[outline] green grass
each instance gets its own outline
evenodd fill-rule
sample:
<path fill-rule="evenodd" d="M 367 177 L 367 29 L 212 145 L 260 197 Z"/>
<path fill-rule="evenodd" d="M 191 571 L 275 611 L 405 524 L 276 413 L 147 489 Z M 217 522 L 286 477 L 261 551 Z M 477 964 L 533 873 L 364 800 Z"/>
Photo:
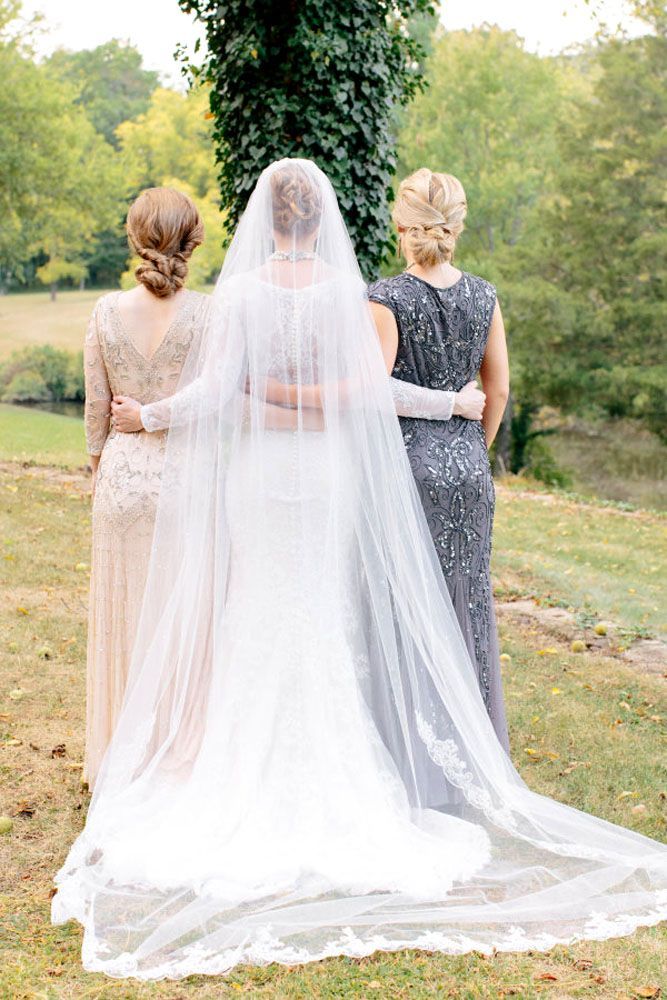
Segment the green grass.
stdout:
<path fill-rule="evenodd" d="M 627 511 L 594 503 L 579 502 L 560 495 L 528 490 L 521 479 L 508 479 L 499 490 L 498 513 L 494 538 L 494 565 L 505 594 L 534 594 L 542 599 L 588 611 L 595 616 L 612 619 L 629 629 L 667 635 L 667 601 L 665 593 L 665 567 L 667 563 L 667 517 L 639 510 Z"/>
<path fill-rule="evenodd" d="M 81 419 L 53 414 L 39 410 L 5 404 L 0 404 L 0 462 L 23 462 L 37 465 L 45 464 L 66 468 L 77 468 L 87 464 L 83 423 Z"/>
<path fill-rule="evenodd" d="M 502 997 L 613 1000 L 634 998 L 637 988 L 667 983 L 667 927 L 644 929 L 630 938 L 558 948 L 548 954 L 444 957 L 411 951 L 359 960 L 336 959 L 302 967 L 239 968 L 225 980 L 194 977 L 180 983 L 141 984 L 110 980 L 81 971 L 79 926 L 51 927 L 49 920 L 50 880 L 83 822 L 88 798 L 79 781 L 83 747 L 85 636 L 90 519 L 87 478 L 77 474 L 15 466 L 0 473 L 0 813 L 11 813 L 27 802 L 34 814 L 15 818 L 13 833 L 0 839 L 0 999 L 71 998 L 147 998 L 216 1000 L 240 995 L 277 1000 L 292 998 L 455 998 L 459 1000 L 497 1000 Z M 540 655 L 545 642 L 539 626 L 515 624 L 501 617 L 502 646 L 512 659 L 504 673 L 514 760 L 530 787 L 657 838 L 667 840 L 667 780 L 660 752 L 667 707 L 664 677 L 640 673 L 620 659 L 595 653 L 571 654 L 567 638 L 547 640 L 554 653 Z M 664 521 L 645 515 L 637 516 L 638 534 L 623 534 L 633 519 L 599 508 L 500 489 L 495 563 L 502 562 L 504 542 L 511 541 L 511 556 L 498 570 L 501 589 L 513 587 L 560 595 L 574 604 L 586 592 L 605 600 L 600 581 L 607 575 L 607 590 L 623 595 L 631 573 L 638 595 L 654 585 L 650 562 L 657 558 L 651 540 Z M 549 569 L 535 554 L 546 541 L 577 546 Z M 614 571 L 595 523 L 610 524 L 606 535 L 627 559 Z M 626 609 L 620 598 L 619 614 L 630 622 L 644 613 L 643 605 Z M 52 747 L 65 743 L 66 757 L 51 757 Z M 16 687 L 25 693 L 20 701 L 8 697 Z M 578 571 L 568 575 L 568 558 Z"/>
<path fill-rule="evenodd" d="M 48 343 L 55 347 L 76 351 L 82 348 L 88 320 L 95 302 L 105 292 L 97 290 L 73 291 L 68 290 L 59 292 L 55 302 L 51 302 L 48 291 L 13 294 L 0 296 L 0 360 L 13 350 L 37 344 Z"/>

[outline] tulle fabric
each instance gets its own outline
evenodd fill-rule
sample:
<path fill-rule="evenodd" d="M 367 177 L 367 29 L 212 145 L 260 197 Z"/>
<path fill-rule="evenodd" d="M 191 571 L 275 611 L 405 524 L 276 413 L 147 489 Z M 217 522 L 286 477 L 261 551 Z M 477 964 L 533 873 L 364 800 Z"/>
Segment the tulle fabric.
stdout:
<path fill-rule="evenodd" d="M 153 979 L 226 972 L 239 963 L 294 963 L 410 947 L 447 952 L 547 949 L 559 942 L 623 935 L 667 917 L 667 846 L 529 791 L 494 736 L 438 564 L 408 463 L 361 276 L 329 182 L 312 163 L 282 160 L 263 173 L 226 257 L 201 350 L 190 352 L 177 396 L 147 408 L 146 421 L 170 428 L 149 574 L 123 711 L 98 778 L 86 823 L 56 879 L 53 921 L 79 920 L 84 927 L 83 964 L 111 976 Z M 321 203 L 321 219 L 304 258 L 275 259 L 271 175 L 292 170 Z M 275 403 L 276 385 L 297 387 L 292 406 Z M 308 244 L 301 234 L 293 243 L 295 256 Z"/>

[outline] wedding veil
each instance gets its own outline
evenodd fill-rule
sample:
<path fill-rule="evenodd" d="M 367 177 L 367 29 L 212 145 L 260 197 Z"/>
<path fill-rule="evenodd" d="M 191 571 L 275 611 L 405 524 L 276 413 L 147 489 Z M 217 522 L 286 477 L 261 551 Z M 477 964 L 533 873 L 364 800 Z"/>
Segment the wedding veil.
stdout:
<path fill-rule="evenodd" d="M 84 926 L 83 964 L 110 975 L 149 978 L 227 971 L 239 962 L 296 962 L 410 946 L 447 952 L 544 949 L 560 942 L 618 936 L 667 917 L 667 846 L 534 793 L 524 783 L 496 739 L 451 605 L 409 467 L 358 265 L 329 181 L 314 163 L 300 159 L 277 161 L 262 174 L 232 242 L 211 301 L 208 321 L 186 360 L 177 395 L 145 409 L 147 427 L 170 427 L 149 573 L 124 707 L 95 788 L 86 823 L 57 878 L 53 920 L 78 919 Z M 355 765 L 362 772 L 367 748 L 387 784 L 387 801 L 407 803 L 409 820 L 428 832 L 433 871 L 416 875 L 419 857 L 399 857 L 395 879 L 358 871 L 365 844 L 354 805 Z"/>

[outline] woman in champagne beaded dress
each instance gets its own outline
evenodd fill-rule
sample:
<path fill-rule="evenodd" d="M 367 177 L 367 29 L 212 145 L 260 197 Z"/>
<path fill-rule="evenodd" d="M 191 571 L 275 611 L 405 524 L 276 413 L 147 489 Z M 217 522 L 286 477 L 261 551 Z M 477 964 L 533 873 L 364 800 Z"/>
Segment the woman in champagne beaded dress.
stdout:
<path fill-rule="evenodd" d="M 147 571 L 165 446 L 165 433 L 117 434 L 109 411 L 113 394 L 128 394 L 148 404 L 175 392 L 185 358 L 202 327 L 209 297 L 183 288 L 190 256 L 203 239 L 203 225 L 193 201 L 169 187 L 145 190 L 130 208 L 126 225 L 131 249 L 142 259 L 136 271 L 137 287 L 127 292 L 112 292 L 98 300 L 89 323 L 84 352 L 86 394 L 85 421 L 87 445 L 93 472 L 93 530 L 87 658 L 87 709 L 84 778 L 93 785 L 121 706 Z"/>
<path fill-rule="evenodd" d="M 408 267 L 402 274 L 375 282 L 368 292 L 385 356 L 394 362 L 393 377 L 409 385 L 457 392 L 480 375 L 486 399 L 482 422 L 464 419 L 455 412 L 446 420 L 401 418 L 403 437 L 436 550 L 471 660 L 476 667 L 481 693 L 498 737 L 505 749 L 509 748 L 490 572 L 490 560 L 495 494 L 487 452 L 498 429 L 510 388 L 504 327 L 494 287 L 482 278 L 456 269 L 451 262 L 457 238 L 462 231 L 467 208 L 464 189 L 455 177 L 422 168 L 401 183 L 393 214 Z"/>

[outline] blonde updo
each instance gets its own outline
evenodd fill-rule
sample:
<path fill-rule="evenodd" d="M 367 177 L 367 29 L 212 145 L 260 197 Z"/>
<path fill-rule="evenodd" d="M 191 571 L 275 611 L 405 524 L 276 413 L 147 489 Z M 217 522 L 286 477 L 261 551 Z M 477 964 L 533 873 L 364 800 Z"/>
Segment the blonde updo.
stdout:
<path fill-rule="evenodd" d="M 400 184 L 392 216 L 400 232 L 401 252 L 425 268 L 451 261 L 458 238 L 463 230 L 467 209 L 465 192 L 457 177 L 443 173 L 435 173 L 427 168 L 421 168 L 403 180 Z"/>
<path fill-rule="evenodd" d="M 168 187 L 148 188 L 141 193 L 131 206 L 127 218 L 127 231 L 130 247 L 142 260 L 135 271 L 135 278 L 158 298 L 171 296 L 183 286 L 188 270 L 188 261 L 193 251 L 203 242 L 204 234 L 203 223 L 194 202 L 187 195 Z"/>
<path fill-rule="evenodd" d="M 322 199 L 319 187 L 297 163 L 290 163 L 276 169 L 270 176 L 274 229 L 282 235 L 297 238 L 307 236 L 316 230 L 320 222 L 322 211 Z"/>

